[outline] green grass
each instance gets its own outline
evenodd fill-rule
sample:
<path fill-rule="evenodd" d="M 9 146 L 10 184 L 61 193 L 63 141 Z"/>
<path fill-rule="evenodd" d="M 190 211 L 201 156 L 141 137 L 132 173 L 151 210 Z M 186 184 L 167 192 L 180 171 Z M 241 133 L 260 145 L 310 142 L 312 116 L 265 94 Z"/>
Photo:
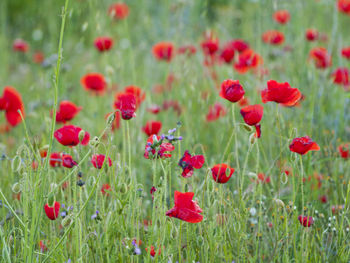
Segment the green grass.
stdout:
<path fill-rule="evenodd" d="M 70 1 L 64 13 L 65 1 L 34 1 L 6 0 L 0 2 L 1 33 L 0 38 L 0 87 L 13 86 L 22 94 L 26 113 L 24 122 L 7 133 L 1 134 L 0 153 L 5 155 L 0 162 L 1 201 L 0 214 L 0 246 L 3 262 L 84 262 L 252 262 L 350 262 L 349 240 L 350 162 L 339 157 L 337 146 L 350 141 L 349 124 L 349 94 L 333 84 L 328 75 L 338 66 L 349 67 L 349 62 L 340 56 L 340 48 L 350 45 L 349 29 L 350 17 L 337 12 L 334 1 L 242 1 L 127 1 L 131 15 L 124 21 L 114 22 L 106 15 L 110 0 Z M 287 81 L 307 96 L 300 107 L 287 108 L 265 103 L 261 138 L 251 145 L 250 134 L 243 127 L 238 105 L 233 106 L 221 97 L 203 64 L 203 56 L 199 44 L 206 29 L 214 30 L 220 38 L 220 45 L 234 38 L 244 38 L 262 57 L 270 75 L 259 78 L 252 74 L 239 75 L 228 65 L 215 66 L 219 81 L 239 78 L 252 105 L 262 102 L 258 91 L 266 87 L 266 80 Z M 112 110 L 114 91 L 100 97 L 90 95 L 81 87 L 80 78 L 88 72 L 99 72 L 105 75 L 109 86 L 116 85 L 121 89 L 134 83 L 146 92 L 146 98 L 131 121 L 122 121 L 120 130 L 111 132 L 104 116 Z M 53 140 L 52 131 L 60 125 L 52 123 L 50 112 L 56 103 L 56 94 L 58 102 L 67 99 L 84 108 L 72 122 L 100 139 L 98 146 L 67 148 Z M 159 120 L 163 122 L 162 134 L 182 123 L 177 133 L 184 138 L 175 144 L 175 150 L 171 159 L 146 160 L 143 155 L 147 137 L 140 129 L 149 120 Z M 174 190 L 195 192 L 194 198 L 203 210 L 204 220 L 196 225 L 165 216 L 165 212 L 174 206 Z M 178 56 L 170 63 L 157 62 L 151 54 L 152 45 L 160 41 L 171 41 L 176 45 L 195 44 L 198 52 L 192 57 Z M 41 162 L 36 172 L 31 165 L 40 148 L 52 143 L 52 151 L 66 151 L 80 164 L 72 169 L 49 167 L 47 162 Z M 185 150 L 205 156 L 205 165 L 190 178 L 182 178 L 178 162 Z M 308 135 L 321 146 L 321 150 L 300 157 L 290 152 L 288 147 L 292 138 Z M 308 51 L 314 46 L 324 46 L 332 53 L 333 65 L 324 71 L 317 70 L 308 59 Z M 292 52 L 283 52 L 283 47 L 269 46 L 261 42 L 261 34 L 268 29 L 277 29 L 285 33 L 286 44 L 293 48 Z M 227 184 L 219 185 L 213 180 L 209 169 L 222 160 L 237 170 Z M 67 217 L 49 221 L 42 206 L 53 199 L 73 208 Z M 180 117 L 172 109 L 153 115 L 145 110 L 150 106 L 170 99 L 177 100 L 183 109 Z M 46 57 L 62 52 L 62 59 L 45 68 L 32 62 L 31 55 L 36 50 L 42 50 Z M 214 122 L 206 123 L 205 118 L 209 106 L 220 101 L 227 109 L 227 115 Z M 112 36 L 115 42 L 113 49 L 105 54 L 98 53 L 93 46 L 94 38 L 102 35 Z M 108 154 L 113 161 L 113 167 L 97 170 L 90 164 L 92 153 Z M 161 94 L 152 94 L 152 86 L 164 82 L 170 72 L 176 77 L 171 91 Z M 305 42 L 305 30 L 312 27 L 329 36 L 329 42 Z M 273 10 L 288 9 L 292 20 L 285 26 L 277 25 L 272 19 Z M 14 38 L 24 38 L 30 45 L 30 52 L 23 54 L 14 53 L 11 46 Z M 316 223 L 310 228 L 303 228 L 297 218 L 301 214 L 312 215 Z M 271 184 L 257 184 L 253 180 L 259 172 L 271 177 Z M 142 239 L 141 255 L 133 255 L 132 238 Z M 103 183 L 109 183 L 113 189 L 109 196 L 102 196 L 100 189 Z M 145 247 L 161 248 L 161 253 L 152 260 Z M 13 199 L 13 189 L 20 187 L 21 201 Z M 332 214 L 332 206 L 345 205 L 339 213 Z M 322 185 L 319 189 L 314 174 L 322 174 Z M 83 187 L 77 186 L 78 172 L 82 172 Z M 153 202 L 149 191 L 153 185 L 157 188 Z M 288 166 L 293 176 L 287 176 L 280 171 Z M 325 194 L 329 198 L 325 205 L 318 198 Z M 97 209 L 101 220 L 90 219 Z M 49 248 L 40 252 L 39 240 Z M 60 184 L 68 180 L 70 185 L 63 190 Z M 5 123 L 4 113 L 0 113 L 0 123 Z M 144 226 L 144 220 L 152 221 L 152 225 Z M 227 144 L 234 128 L 233 140 Z M 204 100 L 202 93 L 209 94 Z"/>

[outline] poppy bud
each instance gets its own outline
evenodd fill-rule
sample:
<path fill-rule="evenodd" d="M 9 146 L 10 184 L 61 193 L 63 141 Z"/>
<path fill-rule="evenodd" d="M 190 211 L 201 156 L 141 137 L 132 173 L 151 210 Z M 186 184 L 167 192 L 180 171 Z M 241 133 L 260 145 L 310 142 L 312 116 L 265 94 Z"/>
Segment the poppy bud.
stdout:
<path fill-rule="evenodd" d="M 83 130 L 81 130 L 78 135 L 79 141 L 82 141 L 84 139 L 85 135 L 85 131 Z"/>
<path fill-rule="evenodd" d="M 12 192 L 16 194 L 20 193 L 22 189 L 20 188 L 22 188 L 20 183 L 16 182 L 17 183 L 13 184 L 12 188 Z"/>
<path fill-rule="evenodd" d="M 67 227 L 71 225 L 70 224 L 72 223 L 72 218 L 70 216 L 66 216 L 61 222 L 61 224 L 63 227 Z"/>
<path fill-rule="evenodd" d="M 249 138 L 250 143 L 253 145 L 254 145 L 257 139 L 258 138 L 256 138 L 254 133 L 252 133 Z"/>
<path fill-rule="evenodd" d="M 253 131 L 252 127 L 246 124 L 243 125 L 243 126 L 248 132 L 252 132 Z"/>
<path fill-rule="evenodd" d="M 99 138 L 95 136 L 93 140 L 90 140 L 89 144 L 91 145 L 89 146 L 96 147 L 99 145 Z"/>
<path fill-rule="evenodd" d="M 50 191 L 54 191 L 57 187 L 57 184 L 55 183 L 51 183 L 50 186 Z M 50 201 L 50 203 L 51 203 L 51 202 Z"/>
<path fill-rule="evenodd" d="M 283 208 L 285 205 L 283 201 L 279 199 L 274 199 L 274 201 L 276 204 L 278 206 Z"/>
<path fill-rule="evenodd" d="M 113 125 L 112 124 L 115 118 L 115 114 L 113 113 L 112 113 L 108 116 L 107 120 L 107 124 L 109 125 Z"/>

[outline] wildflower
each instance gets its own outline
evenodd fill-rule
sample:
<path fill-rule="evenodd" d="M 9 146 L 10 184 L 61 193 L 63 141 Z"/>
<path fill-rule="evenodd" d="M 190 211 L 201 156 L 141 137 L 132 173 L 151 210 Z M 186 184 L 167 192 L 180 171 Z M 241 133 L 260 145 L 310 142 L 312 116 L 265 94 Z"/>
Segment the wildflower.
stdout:
<path fill-rule="evenodd" d="M 51 205 L 51 207 L 47 204 L 44 205 L 44 209 L 47 216 L 50 220 L 54 220 L 59 216 L 60 204 L 60 203 L 55 201 L 53 205 L 52 207 Z"/>
<path fill-rule="evenodd" d="M 152 52 L 154 56 L 157 60 L 163 60 L 167 62 L 170 62 L 172 59 L 174 55 L 174 45 L 170 42 L 160 42 L 156 44 L 155 44 L 152 49 Z"/>
<path fill-rule="evenodd" d="M 306 216 L 300 215 L 299 214 L 298 219 L 301 225 L 305 227 L 309 227 L 313 225 L 314 223 L 314 221 L 312 217 L 310 216 Z"/>
<path fill-rule="evenodd" d="M 151 135 L 147 140 L 147 142 L 145 148 L 144 156 L 146 159 L 155 158 L 170 158 L 172 155 L 168 152 L 172 152 L 175 148 L 171 143 L 167 142 L 163 142 L 164 139 L 159 136 L 153 135 Z"/>
<path fill-rule="evenodd" d="M 263 42 L 267 43 L 268 44 L 275 45 L 279 45 L 283 44 L 285 38 L 283 33 L 279 31 L 275 30 L 268 30 L 262 34 L 262 38 Z"/>
<path fill-rule="evenodd" d="M 255 126 L 256 130 L 256 132 L 255 137 L 260 138 L 261 134 L 261 125 L 259 124 L 262 118 L 263 114 L 263 106 L 262 106 L 258 104 L 256 105 L 252 105 L 241 108 L 240 112 L 246 124 L 250 125 L 251 126 Z"/>
<path fill-rule="evenodd" d="M 244 96 L 245 92 L 242 86 L 239 82 L 239 80 L 233 80 L 229 79 L 222 82 L 221 87 L 220 96 L 225 99 L 229 100 L 229 101 L 234 103 L 238 101 Z"/>
<path fill-rule="evenodd" d="M 235 50 L 240 53 L 244 52 L 244 51 L 249 49 L 249 44 L 243 40 L 241 39 L 236 39 L 231 41 L 231 45 L 234 49 Z"/>
<path fill-rule="evenodd" d="M 142 89 L 137 86 L 133 85 L 129 85 L 124 88 L 124 92 L 128 94 L 131 94 L 135 96 L 136 104 L 136 109 L 138 108 L 145 99 L 145 93 Z"/>
<path fill-rule="evenodd" d="M 202 213 L 202 209 L 198 206 L 197 202 L 196 202 L 192 200 L 195 193 L 191 192 L 187 192 L 183 193 L 176 191 L 175 190 L 174 199 L 175 206 L 171 209 L 166 212 L 166 216 L 178 218 L 178 219 L 191 223 L 198 223 L 202 221 L 204 217 L 199 213 Z"/>
<path fill-rule="evenodd" d="M 60 166 L 62 161 L 61 157 L 61 153 L 57 152 L 52 152 L 50 156 L 50 158 L 49 163 L 51 167 L 56 167 Z"/>
<path fill-rule="evenodd" d="M 318 39 L 319 35 L 318 31 L 315 29 L 307 29 L 307 30 L 305 34 L 306 39 L 309 41 L 314 41 Z"/>
<path fill-rule="evenodd" d="M 29 51 L 29 46 L 27 42 L 21 39 L 17 39 L 13 42 L 13 46 L 12 47 L 14 51 L 18 52 L 25 53 Z"/>
<path fill-rule="evenodd" d="M 105 159 L 105 155 L 100 154 L 96 154 L 92 156 L 91 161 L 91 162 L 96 169 L 101 169 L 103 164 L 104 164 Z M 109 167 L 113 166 L 112 165 L 112 161 L 110 157 L 108 157 L 108 162 L 107 162 Z"/>
<path fill-rule="evenodd" d="M 283 25 L 288 23 L 290 19 L 290 12 L 289 14 L 288 10 L 277 10 L 279 11 L 275 11 L 275 13 L 273 15 L 273 19 L 278 23 Z"/>
<path fill-rule="evenodd" d="M 333 79 L 333 83 L 338 85 L 342 85 L 345 89 L 348 89 L 350 86 L 349 75 L 349 71 L 347 68 L 343 67 L 338 67 L 331 75 L 331 76 Z"/>
<path fill-rule="evenodd" d="M 40 240 L 39 244 L 40 250 L 42 253 L 47 251 L 48 249 L 46 245 L 44 244 L 43 240 Z"/>
<path fill-rule="evenodd" d="M 162 127 L 162 123 L 159 121 L 148 121 L 144 127 L 142 127 L 142 131 L 148 136 L 154 135 L 152 134 L 158 135 L 158 134 Z"/>
<path fill-rule="evenodd" d="M 0 110 L 4 110 L 6 119 L 9 125 L 14 127 L 15 126 L 19 124 L 22 120 L 20 114 L 18 113 L 18 109 L 24 117 L 25 115 L 24 110 L 24 106 L 21 95 L 19 93 L 16 89 L 10 86 L 5 86 L 3 93 L 1 98 L 0 96 Z"/>
<path fill-rule="evenodd" d="M 341 53 L 342 56 L 347 59 L 350 59 L 350 46 L 348 47 L 346 47 L 342 48 Z"/>
<path fill-rule="evenodd" d="M 218 50 L 219 48 L 219 40 L 216 38 L 212 36 L 209 36 L 208 38 L 204 40 L 201 44 L 202 49 L 205 55 L 213 56 Z"/>
<path fill-rule="evenodd" d="M 59 143 L 65 146 L 75 146 L 79 144 L 80 143 L 83 145 L 87 145 L 89 141 L 90 135 L 86 130 L 82 139 L 79 139 L 79 134 L 82 130 L 80 127 L 72 125 L 66 125 L 54 131 L 54 136 Z"/>
<path fill-rule="evenodd" d="M 180 160 L 179 161 L 178 165 L 183 169 L 182 176 L 186 178 L 191 177 L 193 174 L 194 169 L 200 169 L 203 165 L 205 161 L 204 156 L 202 155 L 197 155 L 191 156 L 191 155 L 187 149 L 184 154 Z"/>
<path fill-rule="evenodd" d="M 221 117 L 225 116 L 227 112 L 226 108 L 221 104 L 219 103 L 215 103 L 214 105 L 210 106 L 207 114 L 206 117 L 207 122 L 211 122 L 216 120 L 220 118 Z"/>
<path fill-rule="evenodd" d="M 310 151 L 319 151 L 320 149 L 319 145 L 315 142 L 308 136 L 303 137 L 295 138 L 294 138 L 292 142 L 289 147 L 290 151 L 303 155 Z"/>
<path fill-rule="evenodd" d="M 113 45 L 113 39 L 109 37 L 99 37 L 95 39 L 94 44 L 94 45 L 98 51 L 103 52 L 107 51 L 111 49 Z"/>
<path fill-rule="evenodd" d="M 115 19 L 116 20 L 122 20 L 128 17 L 129 13 L 129 9 L 127 5 L 124 3 L 115 3 L 110 6 L 108 10 L 108 15 Z"/>
<path fill-rule="evenodd" d="M 232 168 L 226 164 L 222 163 L 224 164 L 217 164 L 212 167 L 214 168 L 211 168 L 212 176 L 215 182 L 222 184 L 227 183 L 233 174 L 235 170 L 236 169 Z"/>
<path fill-rule="evenodd" d="M 103 75 L 99 73 L 89 73 L 87 74 L 81 78 L 81 84 L 85 90 L 86 90 L 96 95 L 103 95 L 107 87 L 107 85 L 105 79 Z"/>
<path fill-rule="evenodd" d="M 122 119 L 127 120 L 128 120 L 136 116 L 135 114 L 136 106 L 136 99 L 134 95 L 129 93 L 121 93 L 119 94 L 118 94 L 114 103 L 115 108 L 119 110 L 120 110 Z"/>
<path fill-rule="evenodd" d="M 56 122 L 61 123 L 66 123 L 66 122 L 71 120 L 81 111 L 82 107 L 80 107 L 76 106 L 73 102 L 67 101 L 61 101 L 59 107 L 59 108 L 56 114 Z"/>
<path fill-rule="evenodd" d="M 337 0 L 337 2 L 338 10 L 342 13 L 347 14 L 345 15 L 350 15 L 350 0 Z"/>
<path fill-rule="evenodd" d="M 228 64 L 232 62 L 233 59 L 235 54 L 235 50 L 231 43 L 227 43 L 221 52 L 220 55 L 220 59 L 224 61 L 224 62 Z"/>
<path fill-rule="evenodd" d="M 33 54 L 32 59 L 34 63 L 39 64 L 43 63 L 43 62 L 45 58 L 44 54 L 40 51 L 38 51 Z"/>
<path fill-rule="evenodd" d="M 67 154 L 63 154 L 61 157 L 62 161 L 62 166 L 68 168 L 72 168 L 77 165 L 79 164 L 77 162 L 73 160 L 72 156 Z"/>
<path fill-rule="evenodd" d="M 246 49 L 241 53 L 239 54 L 237 62 L 235 62 L 234 67 L 234 68 L 238 73 L 243 74 L 247 72 L 251 69 L 255 69 L 256 68 L 261 64 L 263 63 L 263 61 L 261 57 L 251 49 Z"/>
<path fill-rule="evenodd" d="M 316 68 L 323 69 L 327 68 L 327 67 L 331 66 L 332 62 L 331 57 L 326 49 L 322 47 L 316 47 L 312 49 L 309 54 L 309 57 L 314 61 Z"/>
<path fill-rule="evenodd" d="M 282 83 L 278 83 L 277 81 L 273 80 L 269 80 L 267 83 L 267 88 L 261 91 L 262 102 L 265 103 L 271 101 L 278 103 L 280 103 L 284 106 L 293 106 L 301 99 L 302 95 L 300 91 L 296 88 L 291 88 L 290 84 L 288 82 Z"/>
<path fill-rule="evenodd" d="M 152 246 L 149 248 L 145 248 L 146 252 L 148 252 L 149 250 L 149 252 L 151 256 L 151 257 L 155 257 L 156 255 L 155 248 L 156 247 Z M 161 250 L 159 247 L 158 255 L 162 254 L 161 253 Z"/>
<path fill-rule="evenodd" d="M 91 220 L 97 219 L 98 221 L 100 219 L 99 214 L 99 210 L 96 210 L 94 214 L 91 216 Z"/>
<path fill-rule="evenodd" d="M 349 144 L 343 144 L 339 146 L 338 149 L 340 156 L 344 159 L 348 159 L 350 156 L 350 151 Z"/>

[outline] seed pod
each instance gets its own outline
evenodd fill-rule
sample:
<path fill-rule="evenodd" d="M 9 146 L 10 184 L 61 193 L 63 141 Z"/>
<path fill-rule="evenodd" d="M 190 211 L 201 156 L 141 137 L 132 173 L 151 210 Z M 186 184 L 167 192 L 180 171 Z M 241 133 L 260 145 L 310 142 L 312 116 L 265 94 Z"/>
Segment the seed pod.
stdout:
<path fill-rule="evenodd" d="M 16 194 L 20 193 L 22 189 L 21 190 L 22 187 L 20 183 L 16 182 L 16 183 L 12 185 L 12 192 Z"/>

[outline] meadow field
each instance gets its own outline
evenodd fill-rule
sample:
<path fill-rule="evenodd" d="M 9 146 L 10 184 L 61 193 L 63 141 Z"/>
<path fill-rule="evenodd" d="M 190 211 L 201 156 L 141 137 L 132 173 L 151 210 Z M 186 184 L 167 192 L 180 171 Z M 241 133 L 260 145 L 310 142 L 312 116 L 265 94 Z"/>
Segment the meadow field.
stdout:
<path fill-rule="evenodd" d="M 0 0 L 0 238 L 1 262 L 128 262 L 211 262 L 350 262 L 350 0 L 158 0 L 125 0 L 121 3 L 110 0 Z"/>

